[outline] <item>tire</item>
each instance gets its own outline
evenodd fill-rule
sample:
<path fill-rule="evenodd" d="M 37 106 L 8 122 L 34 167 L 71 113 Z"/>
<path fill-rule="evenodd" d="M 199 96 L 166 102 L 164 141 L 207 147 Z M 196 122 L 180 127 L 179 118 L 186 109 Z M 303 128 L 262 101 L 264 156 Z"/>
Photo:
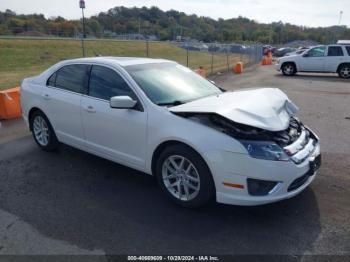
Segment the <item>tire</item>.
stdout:
<path fill-rule="evenodd" d="M 215 199 L 215 187 L 212 175 L 206 163 L 198 153 L 189 147 L 184 145 L 173 145 L 166 148 L 160 155 L 156 163 L 155 173 L 157 180 L 162 192 L 172 201 L 184 207 L 192 208 L 204 206 Z"/>
<path fill-rule="evenodd" d="M 341 65 L 338 71 L 338 73 L 339 77 L 346 79 L 350 79 L 350 64 L 343 64 L 345 65 Z"/>
<path fill-rule="evenodd" d="M 281 70 L 282 68 L 282 72 L 284 74 L 282 75 L 291 76 L 295 75 L 297 70 L 296 71 L 296 67 L 294 63 L 285 63 L 284 65 L 283 63 Z"/>
<path fill-rule="evenodd" d="M 52 151 L 58 148 L 59 144 L 59 142 L 53 129 L 48 119 L 44 113 L 40 111 L 35 111 L 31 117 L 30 118 L 30 127 L 35 141 L 40 148 L 45 151 Z"/>

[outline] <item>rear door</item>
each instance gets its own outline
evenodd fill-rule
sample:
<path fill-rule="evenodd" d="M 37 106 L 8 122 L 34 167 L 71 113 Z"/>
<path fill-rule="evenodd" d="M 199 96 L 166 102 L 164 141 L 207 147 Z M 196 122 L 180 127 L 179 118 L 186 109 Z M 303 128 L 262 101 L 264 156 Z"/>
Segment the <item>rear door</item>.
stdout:
<path fill-rule="evenodd" d="M 88 95 L 83 96 L 81 105 L 82 109 L 82 115 L 86 141 L 90 149 L 105 157 L 126 165 L 143 170 L 145 163 L 146 142 L 147 120 L 147 112 L 144 111 L 140 101 L 122 76 L 113 69 L 103 66 L 97 65 L 93 65 L 91 71 Z M 110 107 L 110 98 L 114 96 L 129 96 L 135 100 L 139 101 L 135 109 L 118 109 Z"/>
<path fill-rule="evenodd" d="M 345 61 L 344 52 L 346 50 L 343 50 L 342 46 L 328 46 L 327 50 L 327 54 L 325 62 L 325 71 L 330 72 L 336 72 L 339 65 L 340 64 Z"/>
<path fill-rule="evenodd" d="M 311 49 L 303 55 L 301 56 L 298 62 L 298 71 L 321 72 L 325 71 L 324 70 L 325 60 L 325 55 L 326 47 L 324 46 L 319 46 Z"/>
<path fill-rule="evenodd" d="M 71 64 L 63 67 L 57 71 L 48 79 L 47 84 L 42 95 L 43 97 L 43 110 L 48 117 L 55 130 L 57 136 L 59 140 L 65 143 L 79 147 L 84 146 L 84 137 L 81 116 L 81 102 L 82 94 L 86 94 L 90 69 L 90 65 L 80 64 Z"/>

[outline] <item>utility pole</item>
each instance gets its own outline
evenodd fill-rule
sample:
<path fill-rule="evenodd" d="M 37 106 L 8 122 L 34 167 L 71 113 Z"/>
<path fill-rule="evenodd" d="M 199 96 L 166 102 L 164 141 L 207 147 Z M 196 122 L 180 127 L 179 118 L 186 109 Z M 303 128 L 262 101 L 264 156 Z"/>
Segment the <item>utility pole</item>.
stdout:
<path fill-rule="evenodd" d="M 141 19 L 139 16 L 138 21 L 138 34 L 141 35 Z"/>
<path fill-rule="evenodd" d="M 339 16 L 338 26 L 342 25 L 341 24 L 342 17 L 343 13 L 343 11 L 340 11 Z"/>
<path fill-rule="evenodd" d="M 85 57 L 85 51 L 84 38 L 86 38 L 85 27 L 84 8 L 85 10 L 85 2 L 84 0 L 80 0 L 79 2 L 79 6 L 82 10 L 82 18 L 83 30 L 83 34 L 81 39 L 82 41 L 82 47 L 83 57 Z"/>

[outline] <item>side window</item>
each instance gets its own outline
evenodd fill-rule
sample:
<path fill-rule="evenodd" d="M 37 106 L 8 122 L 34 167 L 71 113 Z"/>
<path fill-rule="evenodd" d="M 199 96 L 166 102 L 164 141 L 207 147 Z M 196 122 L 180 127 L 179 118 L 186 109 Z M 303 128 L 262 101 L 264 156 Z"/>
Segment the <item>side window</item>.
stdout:
<path fill-rule="evenodd" d="M 88 65 L 67 65 L 58 70 L 56 74 L 57 74 L 55 84 L 56 87 L 78 93 L 86 93 L 89 76 L 89 72 L 90 66 Z"/>
<path fill-rule="evenodd" d="M 316 47 L 312 49 L 308 52 L 308 57 L 323 57 L 325 53 L 325 47 L 323 46 L 319 46 L 321 47 Z"/>
<path fill-rule="evenodd" d="M 91 73 L 89 87 L 89 94 L 90 96 L 106 100 L 110 100 L 111 97 L 116 96 L 129 96 L 134 99 L 137 98 L 128 85 L 119 74 L 117 74 L 114 70 L 101 66 L 94 65 L 92 68 Z"/>
<path fill-rule="evenodd" d="M 349 56 L 350 56 L 350 46 L 347 46 L 345 47 Z"/>
<path fill-rule="evenodd" d="M 337 46 L 332 46 L 328 47 L 328 56 L 343 56 L 344 54 L 342 48 L 343 47 Z"/>
<path fill-rule="evenodd" d="M 45 85 L 50 86 L 54 87 L 55 86 L 56 76 L 57 76 L 56 71 L 55 73 L 51 75 L 47 81 L 47 84 Z"/>

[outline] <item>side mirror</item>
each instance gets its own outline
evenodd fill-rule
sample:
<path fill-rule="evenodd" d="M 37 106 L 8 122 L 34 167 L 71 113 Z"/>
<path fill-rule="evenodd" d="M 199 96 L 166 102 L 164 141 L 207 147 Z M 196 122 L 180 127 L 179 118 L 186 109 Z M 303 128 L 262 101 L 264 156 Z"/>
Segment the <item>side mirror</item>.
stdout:
<path fill-rule="evenodd" d="M 303 54 L 302 57 L 308 57 L 309 56 L 308 52 L 307 52 Z"/>
<path fill-rule="evenodd" d="M 137 103 L 137 101 L 133 100 L 131 97 L 127 96 L 113 96 L 115 97 L 111 97 L 110 102 L 110 106 L 111 108 L 124 109 L 130 109 L 134 108 Z"/>

